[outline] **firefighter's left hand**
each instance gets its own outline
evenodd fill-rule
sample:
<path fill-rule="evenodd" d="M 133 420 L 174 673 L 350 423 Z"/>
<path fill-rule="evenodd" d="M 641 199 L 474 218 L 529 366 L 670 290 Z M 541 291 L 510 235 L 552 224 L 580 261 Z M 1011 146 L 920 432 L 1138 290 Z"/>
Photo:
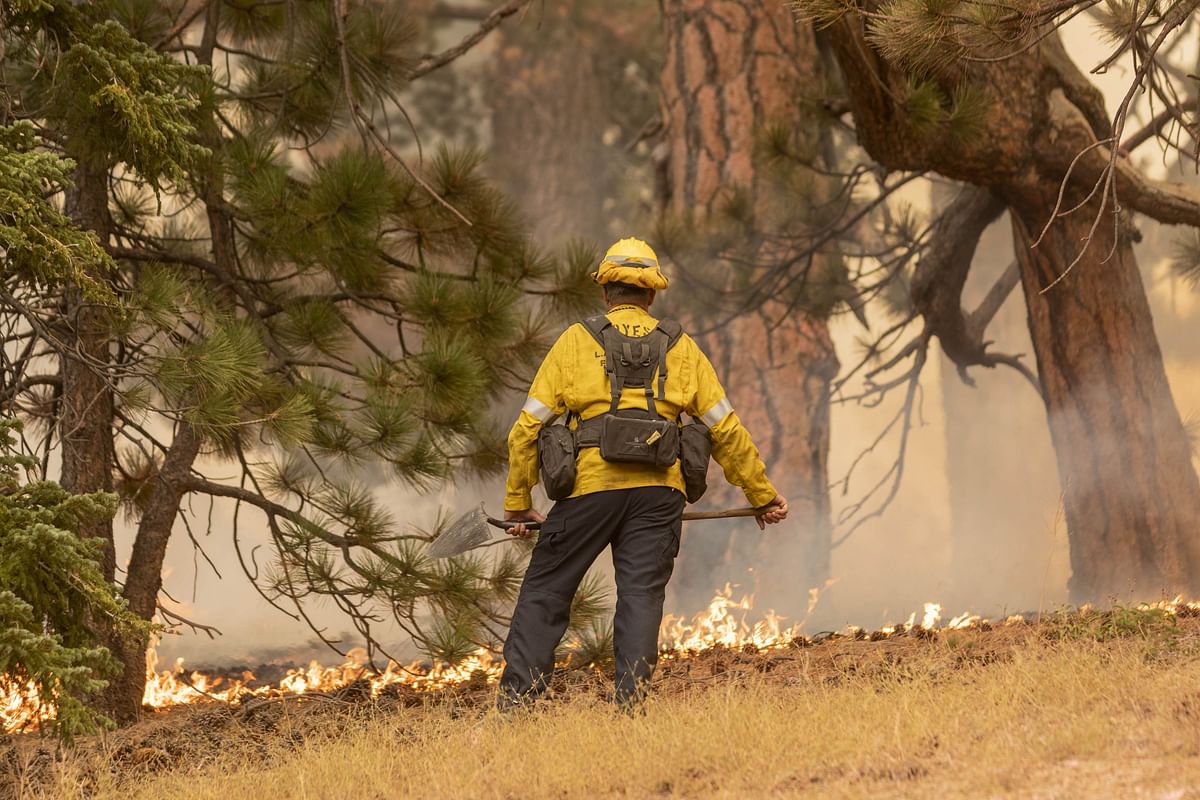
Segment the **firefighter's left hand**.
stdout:
<path fill-rule="evenodd" d="M 525 509 L 516 511 L 505 511 L 504 516 L 504 521 L 516 522 L 517 524 L 507 530 L 507 533 L 514 536 L 524 538 L 533 533 L 523 524 L 527 522 L 543 523 L 545 519 L 544 515 L 532 509 Z"/>
<path fill-rule="evenodd" d="M 760 529 L 765 529 L 765 524 L 775 524 L 783 521 L 787 516 L 789 507 L 786 498 L 781 495 L 777 495 L 770 503 L 758 509 L 760 513 L 756 517 L 756 521 Z"/>

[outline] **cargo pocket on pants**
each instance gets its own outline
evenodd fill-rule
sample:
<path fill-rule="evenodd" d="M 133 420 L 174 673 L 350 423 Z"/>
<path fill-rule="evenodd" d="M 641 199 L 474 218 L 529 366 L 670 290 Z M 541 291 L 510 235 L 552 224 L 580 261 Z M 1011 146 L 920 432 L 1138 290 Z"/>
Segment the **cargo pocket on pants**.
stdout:
<path fill-rule="evenodd" d="M 669 560 L 674 560 L 678 555 L 680 548 L 681 540 L 682 520 L 678 519 L 672 525 L 668 533 L 668 539 L 663 552 L 663 557 Z"/>
<path fill-rule="evenodd" d="M 526 579 L 554 571 L 563 561 L 568 553 L 564 537 L 566 522 L 562 517 L 555 519 L 547 519 L 542 525 L 531 559 L 529 566 L 526 571 Z"/>

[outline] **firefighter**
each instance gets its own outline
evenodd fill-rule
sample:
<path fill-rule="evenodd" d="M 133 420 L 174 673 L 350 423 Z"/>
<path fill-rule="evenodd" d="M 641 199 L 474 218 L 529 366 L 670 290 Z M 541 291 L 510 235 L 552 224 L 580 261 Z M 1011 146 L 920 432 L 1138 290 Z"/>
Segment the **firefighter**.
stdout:
<path fill-rule="evenodd" d="M 760 528 L 786 519 L 789 505 L 768 479 L 758 451 L 733 409 L 707 356 L 676 324 L 658 320 L 648 312 L 657 293 L 669 285 L 649 244 L 629 237 L 613 245 L 592 277 L 602 288 L 608 313 L 569 327 L 555 343 L 534 378 L 527 399 L 508 437 L 509 466 L 504 507 L 511 535 L 527 536 L 526 522 L 541 523 L 540 534 L 524 578 L 504 648 L 505 663 L 497 704 L 504 711 L 536 698 L 545 689 L 554 665 L 555 650 L 567 628 L 572 599 L 585 573 L 604 548 L 611 545 L 617 592 L 613 639 L 616 670 L 614 701 L 627 709 L 639 705 L 655 667 L 665 592 L 680 544 L 685 484 L 680 464 L 629 460 L 661 438 L 664 443 L 677 439 L 670 430 L 684 413 L 701 421 L 711 435 L 711 451 L 728 481 L 742 488 L 751 505 L 760 510 L 756 518 Z M 538 438 L 542 428 L 564 414 L 569 418 L 576 446 L 573 489 L 544 517 L 532 508 L 531 490 L 539 479 Z M 623 433 L 622 426 L 668 434 Z M 604 427 L 610 460 L 598 440 Z"/>

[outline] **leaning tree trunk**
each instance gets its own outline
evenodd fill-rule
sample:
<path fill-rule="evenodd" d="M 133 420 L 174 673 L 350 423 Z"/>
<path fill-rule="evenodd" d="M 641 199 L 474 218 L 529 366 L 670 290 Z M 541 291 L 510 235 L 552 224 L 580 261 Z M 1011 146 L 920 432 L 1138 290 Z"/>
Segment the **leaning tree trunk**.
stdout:
<path fill-rule="evenodd" d="M 1192 466 L 1189 442 L 1172 397 L 1130 239 L 1122 235 L 1113 250 L 1113 225 L 1099 225 L 1087 254 L 1056 287 L 1048 288 L 1064 272 L 1090 229 L 1095 207 L 1056 223 L 1036 248 L 1030 246 L 1052 211 L 1058 183 L 1047 181 L 1039 191 L 1013 201 L 1014 234 L 1033 341 L 1064 493 L 1065 514 L 1070 534 L 1071 577 L 1068 590 L 1075 602 L 1109 596 L 1152 596 L 1164 591 L 1200 590 L 1200 486 Z"/>
<path fill-rule="evenodd" d="M 140 518 L 129 562 L 123 593 L 131 611 L 146 620 L 152 619 L 157 610 L 158 595 L 161 589 L 163 565 L 171 534 L 192 465 L 200 450 L 201 438 L 188 422 L 179 422 L 174 437 L 162 464 L 151 478 L 152 486 Z M 105 691 L 106 705 L 121 723 L 137 719 L 142 707 L 147 677 L 145 666 L 148 641 L 139 637 L 120 641 L 115 652 L 125 668 L 110 684 Z"/>
<path fill-rule="evenodd" d="M 867 17 L 852 10 L 829 28 L 835 54 L 843 72 L 859 142 L 875 160 L 889 169 L 928 170 L 989 189 L 1006 202 L 1012 216 L 1022 282 L 1067 513 L 1072 565 L 1070 593 L 1073 600 L 1199 590 L 1200 489 L 1178 411 L 1171 395 L 1125 218 L 1116 227 L 1111 215 L 1100 221 L 1086 254 L 1064 279 L 1050 287 L 1080 252 L 1098 210 L 1092 202 L 1055 221 L 1037 248 L 1030 246 L 1052 216 L 1063 176 L 1071 175 L 1062 209 L 1074 209 L 1111 164 L 1103 141 L 1114 133 L 1102 95 L 1067 55 L 1056 32 L 1005 60 L 988 63 L 955 62 L 935 82 L 947 97 L 968 83 L 989 98 L 979 136 L 962 136 L 948 126 L 934 129 L 913 123 L 906 104 L 913 78 L 881 55 L 867 34 Z M 1200 196 L 1183 186 L 1150 180 L 1118 157 L 1115 185 L 1121 205 L 1169 224 L 1200 225 Z"/>
<path fill-rule="evenodd" d="M 769 536 L 710 532 L 689 541 L 682 552 L 676 582 L 676 605 L 686 608 L 708 600 L 713 590 L 729 580 L 756 587 L 759 607 L 802 612 L 809 588 L 821 586 L 829 576 L 831 531 L 828 474 L 830 383 L 838 368 L 826 321 L 778 302 L 768 302 L 700 339 L 722 379 L 733 405 L 759 445 L 772 480 L 793 505 L 790 521 Z M 748 197 L 757 219 L 779 218 L 778 197 L 773 197 L 755 149 L 764 125 L 788 124 L 806 149 L 812 149 L 818 135 L 800 105 L 805 93 L 817 94 L 821 79 L 812 28 L 795 21 L 782 3 L 761 4 L 740 0 L 662 0 L 668 55 L 661 79 L 667 136 L 666 195 L 668 212 L 704 225 L 736 189 Z M 789 252 L 760 252 L 760 261 L 783 262 Z M 729 286 L 744 276 L 729 275 Z M 693 325 L 710 320 L 699 314 Z"/>
<path fill-rule="evenodd" d="M 191 423 L 183 419 L 176 423 L 173 437 L 161 464 L 150 478 L 152 487 L 140 517 L 129 560 L 123 594 L 131 610 L 146 621 L 152 619 L 157 611 L 165 557 L 190 471 L 200 451 L 203 438 Z M 222 138 L 215 118 L 209 117 L 201 129 L 202 141 L 214 154 L 202 189 L 212 248 L 213 263 L 226 277 L 226 284 L 233 287 L 235 268 L 235 241 L 223 196 L 224 182 L 221 162 Z M 124 667 L 121 675 L 110 683 L 104 694 L 105 705 L 119 722 L 134 721 L 141 712 L 146 683 L 146 658 L 149 641 L 145 639 L 127 639 L 118 643 L 115 651 Z M 222 4 L 213 2 L 207 7 L 205 28 L 197 52 L 200 62 L 211 67 Z"/>

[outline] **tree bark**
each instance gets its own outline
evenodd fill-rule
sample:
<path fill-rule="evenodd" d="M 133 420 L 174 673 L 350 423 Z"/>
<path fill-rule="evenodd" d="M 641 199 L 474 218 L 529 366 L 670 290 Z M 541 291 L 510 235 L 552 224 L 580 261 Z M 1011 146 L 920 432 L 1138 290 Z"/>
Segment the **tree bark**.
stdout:
<path fill-rule="evenodd" d="M 752 313 L 743 314 L 700 342 L 716 367 L 734 407 L 758 443 L 772 480 L 793 505 L 790 520 L 771 536 L 753 537 L 742 530 L 690 539 L 681 556 L 675 586 L 677 606 L 692 607 L 704 602 L 727 580 L 755 587 L 758 607 L 794 613 L 804 610 L 808 589 L 821 586 L 830 575 L 831 520 L 828 490 L 829 392 L 838 364 L 825 320 L 794 310 L 782 302 L 768 302 Z M 664 0 L 661 4 L 669 54 L 662 74 L 663 114 L 667 131 L 667 211 L 701 224 L 712 217 L 735 188 L 746 196 L 759 221 L 779 217 L 781 211 L 756 157 L 757 138 L 768 123 L 788 125 L 806 150 L 814 147 L 818 135 L 807 121 L 800 102 L 806 90 L 816 95 L 821 79 L 812 28 L 795 22 L 784 4 L 762 4 L 739 0 Z M 784 260 L 787 252 L 762 252 L 762 262 Z M 745 276 L 729 275 L 730 286 Z"/>
<path fill-rule="evenodd" d="M 649 197 L 628 194 L 653 184 L 648 175 L 642 180 L 645 159 L 626 152 L 655 112 L 655 97 L 640 70 L 653 48 L 645 39 L 657 19 L 653 5 L 624 3 L 614 11 L 610 0 L 553 0 L 537 6 L 538 25 L 510 26 L 496 31 L 497 52 L 489 68 L 487 102 L 491 110 L 492 137 L 488 171 L 505 193 L 518 200 L 536 241 L 555 244 L 581 236 L 601 243 L 630 235 L 625 226 L 638 230 L 638 205 L 648 204 Z"/>
<path fill-rule="evenodd" d="M 1169 388 L 1142 281 L 1129 239 L 1122 235 L 1114 246 L 1112 225 L 1100 225 L 1087 255 L 1054 288 L 1046 289 L 1064 272 L 1090 227 L 1094 208 L 1057 222 L 1036 249 L 1029 245 L 1051 214 L 1058 184 L 1047 182 L 1040 191 L 1013 198 L 1014 236 L 1033 342 L 1064 494 L 1065 513 L 1070 535 L 1070 597 L 1077 602 L 1112 596 L 1154 597 L 1162 592 L 1195 594 L 1200 588 L 1200 491 L 1187 437 Z"/>
<path fill-rule="evenodd" d="M 139 522 L 123 592 L 131 610 L 144 619 L 151 619 L 157 611 L 157 598 L 162 585 L 162 568 L 174 523 L 189 479 L 191 466 L 200 451 L 201 438 L 188 422 L 180 422 L 163 463 L 153 478 L 153 487 Z M 119 723 L 134 721 L 141 710 L 146 682 L 145 659 L 148 643 L 144 638 L 121 643 L 119 657 L 126 668 L 104 691 L 109 706 Z"/>
<path fill-rule="evenodd" d="M 115 455 L 113 439 L 114 393 L 105 370 L 110 360 L 110 322 L 107 309 L 86 298 L 79 287 L 69 286 L 64 293 L 62 339 L 65 345 L 61 361 L 62 389 L 58 422 L 62 462 L 60 483 L 70 493 L 112 492 L 114 485 L 112 473 Z M 73 176 L 74 184 L 66 193 L 65 210 L 75 223 L 95 233 L 101 244 L 107 247 L 111 225 L 108 207 L 108 168 L 81 158 Z M 99 641 L 122 663 L 122 673 L 92 700 L 101 711 L 121 721 L 129 718 L 111 690 L 131 674 L 144 681 L 144 658 L 128 661 L 129 644 L 104 618 L 89 618 L 88 623 Z M 116 574 L 115 546 L 112 519 L 105 519 L 80 525 L 78 534 L 104 541 L 100 565 L 106 580 L 114 582 Z M 94 276 L 105 281 L 109 276 Z"/>
<path fill-rule="evenodd" d="M 109 360 L 110 329 L 107 310 L 86 298 L 78 287 L 69 287 L 65 294 L 63 340 L 66 348 L 61 362 L 62 386 L 59 432 L 62 449 L 61 485 L 71 493 L 112 492 L 114 398 L 104 369 Z M 108 208 L 107 170 L 81 160 L 74 174 L 74 185 L 66 194 L 66 212 L 77 224 L 94 232 L 102 244 L 107 244 L 110 227 Z M 102 520 L 81 525 L 79 535 L 102 539 L 105 543 L 101 563 L 106 580 L 113 581 L 115 577 L 115 554 L 112 520 Z"/>

